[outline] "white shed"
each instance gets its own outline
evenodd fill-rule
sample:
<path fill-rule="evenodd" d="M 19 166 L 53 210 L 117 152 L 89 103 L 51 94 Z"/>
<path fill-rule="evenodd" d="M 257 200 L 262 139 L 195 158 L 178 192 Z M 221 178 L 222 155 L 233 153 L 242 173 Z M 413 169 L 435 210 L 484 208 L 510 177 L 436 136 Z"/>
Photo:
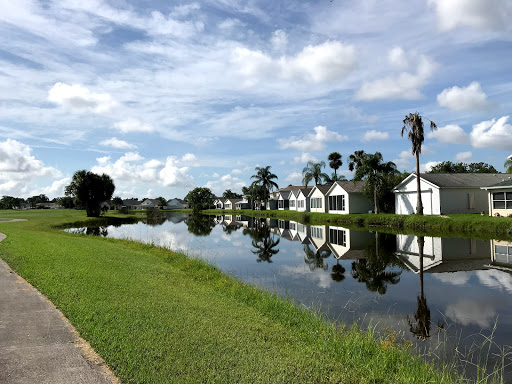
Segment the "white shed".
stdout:
<path fill-rule="evenodd" d="M 486 191 L 480 188 L 489 186 L 501 181 L 512 177 L 512 175 L 508 174 L 468 173 L 420 173 L 420 188 L 424 210 L 424 214 L 445 214 L 489 212 L 488 197 Z M 416 213 L 417 193 L 416 174 L 411 174 L 394 189 L 395 197 L 395 214 L 412 214 Z"/>
<path fill-rule="evenodd" d="M 363 195 L 362 190 L 363 192 L 364 181 L 336 181 L 331 187 L 326 194 L 327 212 L 335 214 L 347 214 L 366 213 L 372 210 L 374 206 L 373 202 Z"/>
<path fill-rule="evenodd" d="M 326 198 L 326 194 L 332 185 L 315 185 L 312 189 L 308 195 L 309 204 L 311 212 L 318 212 L 325 213 L 327 210 Z"/>

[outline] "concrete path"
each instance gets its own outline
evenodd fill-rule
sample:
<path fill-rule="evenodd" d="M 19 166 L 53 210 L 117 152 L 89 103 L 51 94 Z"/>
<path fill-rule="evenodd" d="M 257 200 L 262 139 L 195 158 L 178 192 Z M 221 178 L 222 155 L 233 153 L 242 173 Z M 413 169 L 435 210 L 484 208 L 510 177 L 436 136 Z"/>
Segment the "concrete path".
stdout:
<path fill-rule="evenodd" d="M 12 271 L 4 261 L 0 260 L 0 384 L 96 384 L 119 383 L 101 359 L 92 349 L 86 341 L 80 338 L 69 322 L 55 306 L 33 287 Z"/>

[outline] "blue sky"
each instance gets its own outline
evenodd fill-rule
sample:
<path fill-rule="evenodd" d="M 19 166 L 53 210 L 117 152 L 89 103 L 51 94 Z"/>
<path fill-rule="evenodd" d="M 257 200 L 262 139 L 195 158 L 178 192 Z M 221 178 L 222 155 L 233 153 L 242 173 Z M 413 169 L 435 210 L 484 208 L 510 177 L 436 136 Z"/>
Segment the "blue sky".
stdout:
<path fill-rule="evenodd" d="M 416 111 L 437 123 L 439 130 L 426 136 L 421 162 L 425 168 L 440 161 L 488 162 L 502 172 L 504 161 L 512 152 L 512 76 L 512 2 L 508 0 L 411 0 L 406 3 L 395 0 L 271 1 L 229 0 L 190 2 L 108 0 L 0 1 L 0 194 L 25 197 L 43 193 L 51 197 L 61 196 L 74 171 L 84 169 L 111 174 L 117 186 L 115 195 L 127 197 L 184 197 L 194 186 L 208 186 L 218 195 L 228 188 L 237 191 L 250 182 L 256 166 L 271 165 L 280 186 L 300 183 L 300 172 L 308 160 L 325 160 L 331 151 L 343 154 L 342 172 L 350 179 L 346 159 L 354 150 L 380 151 L 386 161 L 393 160 L 401 170 L 413 170 L 414 164 L 409 141 L 399 135 L 404 115 Z"/>

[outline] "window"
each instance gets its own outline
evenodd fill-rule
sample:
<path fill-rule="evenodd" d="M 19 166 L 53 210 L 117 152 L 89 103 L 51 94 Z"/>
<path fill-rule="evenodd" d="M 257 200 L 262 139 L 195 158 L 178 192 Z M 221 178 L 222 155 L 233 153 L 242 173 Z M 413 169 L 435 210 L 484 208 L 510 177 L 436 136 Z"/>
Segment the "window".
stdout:
<path fill-rule="evenodd" d="M 493 195 L 493 208 L 496 209 L 512 209 L 512 192 L 499 192 L 491 194 Z"/>
<path fill-rule="evenodd" d="M 311 236 L 317 238 L 323 238 L 323 228 L 315 227 L 311 227 Z"/>
<path fill-rule="evenodd" d="M 329 196 L 328 200 L 329 206 L 329 210 L 342 211 L 346 210 L 345 209 L 345 196 L 343 195 L 339 195 L 335 196 Z"/>
<path fill-rule="evenodd" d="M 322 199 L 320 198 L 312 198 L 311 201 L 311 208 L 322 208 Z"/>
<path fill-rule="evenodd" d="M 294 223 L 290 222 L 289 225 L 289 229 L 292 230 L 296 230 L 296 223 Z"/>
<path fill-rule="evenodd" d="M 297 203 L 297 207 L 300 208 L 304 208 L 304 205 L 305 201 L 303 200 L 298 200 Z"/>
<path fill-rule="evenodd" d="M 495 258 L 496 262 L 507 264 L 512 264 L 512 246 L 502 245 L 495 245 Z"/>
<path fill-rule="evenodd" d="M 278 208 L 284 208 L 284 200 L 278 200 Z"/>
<path fill-rule="evenodd" d="M 291 207 L 295 207 L 295 200 L 290 200 L 289 203 L 290 208 Z"/>
<path fill-rule="evenodd" d="M 333 229 L 329 229 L 329 236 L 330 236 L 329 240 L 331 244 L 335 244 L 343 246 L 346 246 L 346 231 L 344 230 Z"/>
<path fill-rule="evenodd" d="M 231 204 L 230 203 L 226 203 L 225 206 L 226 209 L 231 209 Z"/>

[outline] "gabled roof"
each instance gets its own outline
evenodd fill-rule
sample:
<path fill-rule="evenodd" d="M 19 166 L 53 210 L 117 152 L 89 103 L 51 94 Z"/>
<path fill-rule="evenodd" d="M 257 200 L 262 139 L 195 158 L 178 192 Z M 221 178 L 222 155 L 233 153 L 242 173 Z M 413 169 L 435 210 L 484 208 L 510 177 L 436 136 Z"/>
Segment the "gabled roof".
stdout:
<path fill-rule="evenodd" d="M 327 185 L 316 185 L 313 187 L 312 188 L 308 195 L 308 197 L 313 193 L 315 189 L 317 189 L 325 196 L 331 187 L 333 185 L 329 184 L 325 184 Z"/>
<path fill-rule="evenodd" d="M 124 200 L 123 201 L 123 205 L 127 206 L 128 205 L 132 206 L 135 205 L 140 205 L 141 203 L 140 201 L 132 199 L 126 199 Z"/>
<path fill-rule="evenodd" d="M 229 199 L 225 199 L 224 202 L 230 201 L 231 203 L 236 204 L 238 202 L 244 200 L 240 198 L 227 198 Z"/>
<path fill-rule="evenodd" d="M 353 181 L 344 180 L 342 181 L 336 181 L 329 189 L 327 193 L 328 194 L 334 189 L 336 185 L 338 185 L 342 188 L 348 193 L 362 193 L 365 181 L 357 181 L 353 180 Z"/>
<path fill-rule="evenodd" d="M 298 191 L 302 192 L 303 195 L 307 197 L 309 193 L 310 193 L 313 188 L 311 187 L 303 187 L 305 188 L 300 188 L 300 190 Z"/>
<path fill-rule="evenodd" d="M 284 199 L 289 199 L 290 196 L 292 192 L 288 190 L 289 191 L 280 191 L 280 195 L 278 195 Z"/>
<path fill-rule="evenodd" d="M 420 177 L 424 180 L 440 188 L 478 188 L 490 186 L 503 181 L 512 177 L 512 174 L 494 173 L 420 173 Z M 406 178 L 403 182 L 394 188 L 397 189 L 417 176 L 413 173 Z"/>
<path fill-rule="evenodd" d="M 276 191 L 276 192 L 289 191 L 298 190 L 296 189 L 304 188 L 304 186 L 289 186 L 287 187 L 281 188 Z"/>

